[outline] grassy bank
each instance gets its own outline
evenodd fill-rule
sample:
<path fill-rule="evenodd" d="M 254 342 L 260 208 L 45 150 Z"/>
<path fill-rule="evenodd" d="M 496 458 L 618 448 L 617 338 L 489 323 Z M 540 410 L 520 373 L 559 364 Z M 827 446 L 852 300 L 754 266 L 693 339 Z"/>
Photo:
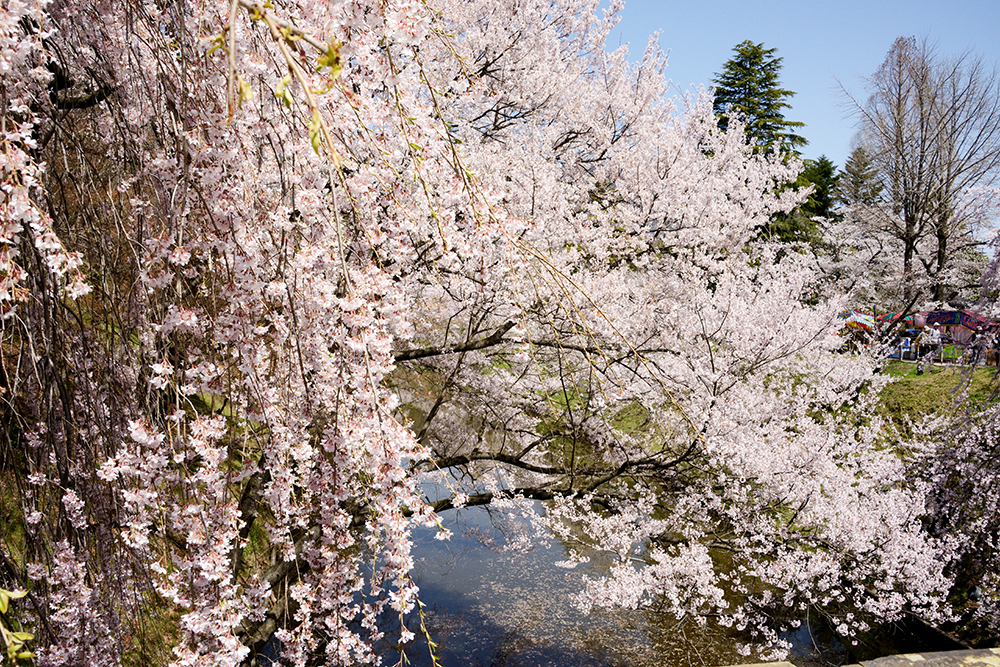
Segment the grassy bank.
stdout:
<path fill-rule="evenodd" d="M 966 410 L 965 399 L 968 398 L 973 406 L 980 406 L 997 399 L 995 392 L 997 386 L 994 381 L 997 369 L 990 367 L 975 368 L 945 365 L 928 365 L 922 374 L 917 374 L 917 364 L 897 361 L 890 361 L 882 372 L 896 379 L 881 393 L 883 413 L 908 434 L 907 419 L 918 422 L 922 417 L 934 414 L 946 414 Z"/>

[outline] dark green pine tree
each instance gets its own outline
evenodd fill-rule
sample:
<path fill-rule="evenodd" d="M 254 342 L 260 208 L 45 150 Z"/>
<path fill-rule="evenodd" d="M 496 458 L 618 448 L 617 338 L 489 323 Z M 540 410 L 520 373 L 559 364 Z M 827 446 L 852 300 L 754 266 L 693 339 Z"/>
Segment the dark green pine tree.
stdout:
<path fill-rule="evenodd" d="M 800 189 L 812 186 L 814 190 L 805 201 L 789 214 L 775 214 L 764 231 L 768 237 L 787 243 L 796 242 L 807 243 L 815 247 L 821 242 L 821 230 L 814 218 L 838 219 L 838 214 L 834 211 L 835 197 L 834 193 L 840 177 L 835 164 L 824 155 L 815 160 L 808 159 L 803 161 L 803 169 L 796 180 L 788 186 Z"/>
<path fill-rule="evenodd" d="M 776 142 L 781 153 L 798 154 L 798 149 L 807 144 L 807 140 L 793 131 L 805 124 L 801 122 L 785 120 L 783 110 L 791 107 L 786 100 L 795 93 L 782 88 L 778 76 L 781 68 L 782 58 L 775 56 L 776 48 L 765 49 L 762 44 L 755 44 L 748 40 L 734 47 L 736 56 L 725 63 L 723 70 L 713 81 L 715 87 L 714 110 L 719 118 L 719 127 L 727 131 L 731 117 L 738 116 L 746 123 L 745 132 L 755 146 L 755 150 L 769 150 Z"/>
<path fill-rule="evenodd" d="M 807 201 L 800 205 L 799 210 L 808 218 L 818 217 L 831 218 L 835 217 L 834 209 L 835 193 L 840 178 L 835 164 L 824 155 L 815 160 L 808 159 L 804 161 L 800 180 L 804 180 L 806 185 L 811 185 L 815 188 Z"/>

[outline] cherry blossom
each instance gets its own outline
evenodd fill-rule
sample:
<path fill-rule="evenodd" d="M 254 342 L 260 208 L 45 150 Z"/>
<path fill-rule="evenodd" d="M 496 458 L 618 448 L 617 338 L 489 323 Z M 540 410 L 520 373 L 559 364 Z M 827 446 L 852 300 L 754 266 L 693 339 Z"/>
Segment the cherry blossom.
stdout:
<path fill-rule="evenodd" d="M 132 649 L 158 665 L 238 665 L 275 640 L 292 665 L 375 663 L 388 618 L 417 614 L 419 591 L 412 579 L 414 526 L 440 526 L 440 512 L 490 502 L 511 526 L 513 548 L 559 537 L 569 567 L 602 550 L 615 563 L 605 575 L 579 581 L 581 610 L 607 605 L 657 609 L 696 623 L 711 615 L 744 631 L 767 657 L 781 652 L 780 627 L 817 608 L 851 632 L 911 609 L 941 619 L 956 545 L 922 524 L 938 487 L 896 449 L 873 408 L 882 379 L 872 358 L 838 355 L 837 316 L 848 297 L 835 291 L 816 297 L 817 271 L 807 257 L 761 240 L 756 230 L 774 214 L 796 206 L 798 194 L 780 188 L 801 165 L 749 149 L 739 129 L 719 133 L 707 93 L 671 100 L 664 54 L 652 39 L 634 65 L 626 49 L 604 49 L 621 3 L 598 13 L 598 2 L 347 0 L 331 3 L 184 2 L 9 2 L 0 13 L 0 68 L 5 132 L 0 257 L 5 436 L 24 487 L 25 567 L 9 574 L 32 591 L 41 664 L 120 664 Z M 423 494 L 430 482 L 451 491 L 433 502 Z M 133 649 L 151 626 L 171 629 Z"/>

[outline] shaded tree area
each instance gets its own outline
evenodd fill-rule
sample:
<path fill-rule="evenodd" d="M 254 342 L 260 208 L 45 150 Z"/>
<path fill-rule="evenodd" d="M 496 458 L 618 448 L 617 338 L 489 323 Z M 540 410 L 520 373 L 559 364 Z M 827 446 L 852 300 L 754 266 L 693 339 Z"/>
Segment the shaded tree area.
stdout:
<path fill-rule="evenodd" d="M 809 193 L 801 204 L 789 213 L 775 215 L 764 232 L 782 243 L 801 243 L 816 249 L 822 242 L 822 231 L 824 227 L 836 222 L 839 216 L 835 209 L 835 201 L 834 194 L 839 178 L 836 167 L 825 155 L 815 160 L 807 159 L 802 162 L 802 170 L 794 181 L 785 187 L 805 192 L 808 188 Z"/>
<path fill-rule="evenodd" d="M 836 193 L 840 179 L 836 165 L 823 154 L 817 160 L 808 159 L 803 162 L 803 169 L 799 177 L 814 188 L 804 203 L 797 209 L 810 218 L 818 217 L 832 219 L 836 217 L 835 209 Z"/>

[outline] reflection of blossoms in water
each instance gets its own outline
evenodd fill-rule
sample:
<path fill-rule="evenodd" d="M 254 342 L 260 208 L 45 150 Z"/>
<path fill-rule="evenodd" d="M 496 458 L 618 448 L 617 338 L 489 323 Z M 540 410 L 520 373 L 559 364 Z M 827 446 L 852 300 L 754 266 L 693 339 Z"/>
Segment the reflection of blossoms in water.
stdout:
<path fill-rule="evenodd" d="M 497 512 L 495 508 L 471 507 L 446 517 L 444 524 L 454 535 L 447 544 L 429 539 L 419 541 L 415 554 L 427 629 L 439 647 L 438 656 L 443 667 L 474 665 L 549 665 L 647 667 L 703 661 L 707 664 L 731 664 L 738 659 L 734 640 L 720 627 L 694 628 L 665 615 L 646 611 L 597 609 L 582 617 L 572 598 L 583 589 L 583 575 L 596 576 L 610 565 L 602 554 L 579 554 L 567 560 L 566 548 L 549 533 L 543 537 L 550 548 L 522 549 L 521 537 L 539 530 L 535 518 L 542 507 L 535 501 L 507 501 L 514 513 Z M 407 658 L 423 666 L 417 649 L 408 648 Z M 571 562 L 577 565 L 571 569 L 564 567 Z"/>
<path fill-rule="evenodd" d="M 521 552 L 510 548 L 506 536 L 513 524 L 533 522 L 498 512 L 493 508 L 475 506 L 443 515 L 443 526 L 454 535 L 449 542 L 434 541 L 434 530 L 427 530 L 417 537 L 415 580 L 420 587 L 425 628 L 437 646 L 436 655 L 442 667 L 476 667 L 482 665 L 577 667 L 662 667 L 737 664 L 747 661 L 740 652 L 742 634 L 730 619 L 709 619 L 702 625 L 661 612 L 668 607 L 657 599 L 656 610 L 594 609 L 584 617 L 573 603 L 573 596 L 584 590 L 585 576 L 593 580 L 608 572 L 615 561 L 604 552 L 583 550 L 579 544 L 546 536 L 550 547 Z M 816 667 L 846 662 L 846 651 L 831 632 L 799 619 L 788 619 L 780 637 L 800 667 Z M 430 654 L 418 625 L 411 623 L 408 628 L 416 634 L 415 643 L 407 648 L 407 658 L 416 667 L 431 667 Z M 398 657 L 384 655 L 386 664 L 392 664 Z M 534 502 L 534 512 L 543 513 L 542 504 Z M 570 545 L 579 552 L 570 556 Z M 752 646 L 742 646 L 753 655 Z"/>

